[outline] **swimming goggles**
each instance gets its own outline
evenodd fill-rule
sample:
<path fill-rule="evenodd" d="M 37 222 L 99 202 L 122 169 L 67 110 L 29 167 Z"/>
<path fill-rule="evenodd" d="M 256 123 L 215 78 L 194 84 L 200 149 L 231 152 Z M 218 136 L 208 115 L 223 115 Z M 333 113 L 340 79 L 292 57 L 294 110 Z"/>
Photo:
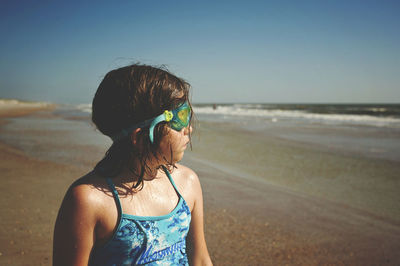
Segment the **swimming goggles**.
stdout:
<path fill-rule="evenodd" d="M 169 122 L 169 126 L 173 129 L 179 131 L 188 126 L 190 121 L 191 113 L 191 109 L 188 103 L 189 102 L 185 102 L 177 108 L 170 111 L 165 109 L 164 113 L 156 117 L 152 118 L 131 126 L 123 130 L 118 134 L 112 137 L 112 139 L 114 142 L 122 138 L 127 136 L 135 129 L 139 128 L 143 128 L 149 126 L 149 137 L 152 144 L 154 141 L 154 129 L 157 124 L 164 121 Z"/>

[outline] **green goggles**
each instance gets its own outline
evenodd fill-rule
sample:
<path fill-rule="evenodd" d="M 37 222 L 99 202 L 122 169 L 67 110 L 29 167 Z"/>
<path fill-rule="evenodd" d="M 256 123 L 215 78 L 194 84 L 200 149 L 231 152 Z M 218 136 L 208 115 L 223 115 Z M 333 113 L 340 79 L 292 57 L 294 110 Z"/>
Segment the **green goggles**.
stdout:
<path fill-rule="evenodd" d="M 169 126 L 173 129 L 179 131 L 188 126 L 190 121 L 191 115 L 191 109 L 188 103 L 185 102 L 177 108 L 170 111 L 165 109 L 164 113 L 158 116 L 144 121 L 124 129 L 118 134 L 112 137 L 112 139 L 114 142 L 122 138 L 127 136 L 135 129 L 139 128 L 143 128 L 149 126 L 149 137 L 152 144 L 154 141 L 154 129 L 157 124 L 164 121 L 169 122 Z"/>

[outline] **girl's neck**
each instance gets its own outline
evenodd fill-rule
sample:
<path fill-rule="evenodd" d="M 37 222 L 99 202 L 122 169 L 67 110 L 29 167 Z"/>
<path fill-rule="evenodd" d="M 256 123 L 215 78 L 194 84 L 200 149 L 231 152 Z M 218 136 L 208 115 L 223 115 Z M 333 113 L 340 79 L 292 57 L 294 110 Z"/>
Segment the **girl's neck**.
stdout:
<path fill-rule="evenodd" d="M 120 174 L 117 175 L 115 179 L 117 179 L 121 184 L 126 185 L 133 187 L 135 186 L 141 177 L 141 175 L 143 175 L 142 177 L 143 181 L 150 181 L 160 176 L 163 172 L 161 166 L 162 165 L 153 165 L 149 164 L 143 172 L 142 174 L 142 170 L 143 170 L 141 166 L 137 164 L 134 165 L 136 166 L 128 166 L 124 167 Z"/>

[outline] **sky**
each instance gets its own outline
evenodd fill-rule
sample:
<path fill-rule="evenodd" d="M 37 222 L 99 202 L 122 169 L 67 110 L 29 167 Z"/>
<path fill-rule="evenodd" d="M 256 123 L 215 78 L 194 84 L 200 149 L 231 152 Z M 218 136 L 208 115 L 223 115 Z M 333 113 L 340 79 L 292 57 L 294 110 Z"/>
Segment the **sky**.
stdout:
<path fill-rule="evenodd" d="M 0 98 L 15 98 L 23 100 L 46 101 L 61 103 L 90 103 L 99 84 L 106 73 L 115 68 L 138 62 L 153 65 L 166 65 L 170 71 L 192 84 L 192 102 L 197 103 L 345 103 L 400 103 L 400 1 L 351 1 L 306 1 L 180 1 L 168 0 L 138 1 L 134 0 L 106 1 L 37 1 L 4 1 L 0 2 Z"/>

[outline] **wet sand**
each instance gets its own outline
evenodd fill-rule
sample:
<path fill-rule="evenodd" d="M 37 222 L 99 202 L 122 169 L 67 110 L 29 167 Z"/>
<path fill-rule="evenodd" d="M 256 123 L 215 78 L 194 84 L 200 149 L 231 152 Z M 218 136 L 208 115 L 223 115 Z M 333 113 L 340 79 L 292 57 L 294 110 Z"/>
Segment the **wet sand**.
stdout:
<path fill-rule="evenodd" d="M 0 191 L 1 195 L 0 206 L 0 265 L 51 265 L 52 241 L 53 227 L 60 202 L 67 187 L 75 177 L 84 173 L 73 166 L 40 160 L 28 156 L 21 150 L 0 142 L 0 168 L 1 174 Z M 45 115 L 52 111 L 55 106 L 16 106 L 9 108 L 0 108 L 0 125 L 3 126 L 9 122 L 6 117 L 18 117 L 39 111 L 47 110 Z M 20 132 L 21 139 L 25 132 Z"/>
<path fill-rule="evenodd" d="M 202 183 L 205 203 L 205 226 L 207 243 L 214 265 L 398 265 L 400 261 L 400 223 L 396 216 L 397 208 L 392 216 L 389 209 L 383 214 L 356 204 L 346 204 L 347 201 L 336 201 L 328 197 L 320 197 L 312 193 L 302 193 L 292 187 L 245 177 L 241 171 L 226 172 L 224 167 L 215 167 L 206 160 L 203 153 L 194 147 L 193 152 L 187 152 L 183 163 L 194 169 L 198 174 Z M 105 151 L 105 146 L 80 144 L 78 134 L 83 132 L 75 132 L 29 129 L 29 136 L 24 136 L 27 132 L 21 130 L 11 131 L 15 138 L 22 141 L 9 143 L 0 142 L 1 195 L 0 244 L 0 265 L 51 265 L 52 233 L 58 208 L 68 186 L 78 177 L 84 174 L 101 158 Z M 60 120 L 51 109 L 32 114 L 19 119 L 25 119 L 23 124 L 35 119 Z M 46 158 L 45 153 L 51 153 L 51 149 L 66 149 L 73 145 L 73 150 L 68 150 L 69 157 L 74 151 L 76 159 Z M 36 143 L 34 147 L 27 150 L 23 139 L 31 140 L 35 134 L 48 136 L 55 140 L 49 144 L 38 138 L 33 138 Z M 9 134 L 10 129 L 5 129 L 5 117 L 12 117 L 16 114 L 8 110 L 1 115 L 3 123 L 0 134 Z M 395 166 L 382 162 L 389 171 L 398 171 Z M 286 148 L 301 149 L 298 145 L 287 143 Z M 88 127 L 87 134 L 94 134 L 93 130 Z M 204 133 L 208 128 L 199 128 L 200 133 Z M 263 136 L 272 143 L 274 139 Z M 67 123 L 82 123 L 80 120 Z M 246 156 L 241 163 L 246 164 Z"/>

